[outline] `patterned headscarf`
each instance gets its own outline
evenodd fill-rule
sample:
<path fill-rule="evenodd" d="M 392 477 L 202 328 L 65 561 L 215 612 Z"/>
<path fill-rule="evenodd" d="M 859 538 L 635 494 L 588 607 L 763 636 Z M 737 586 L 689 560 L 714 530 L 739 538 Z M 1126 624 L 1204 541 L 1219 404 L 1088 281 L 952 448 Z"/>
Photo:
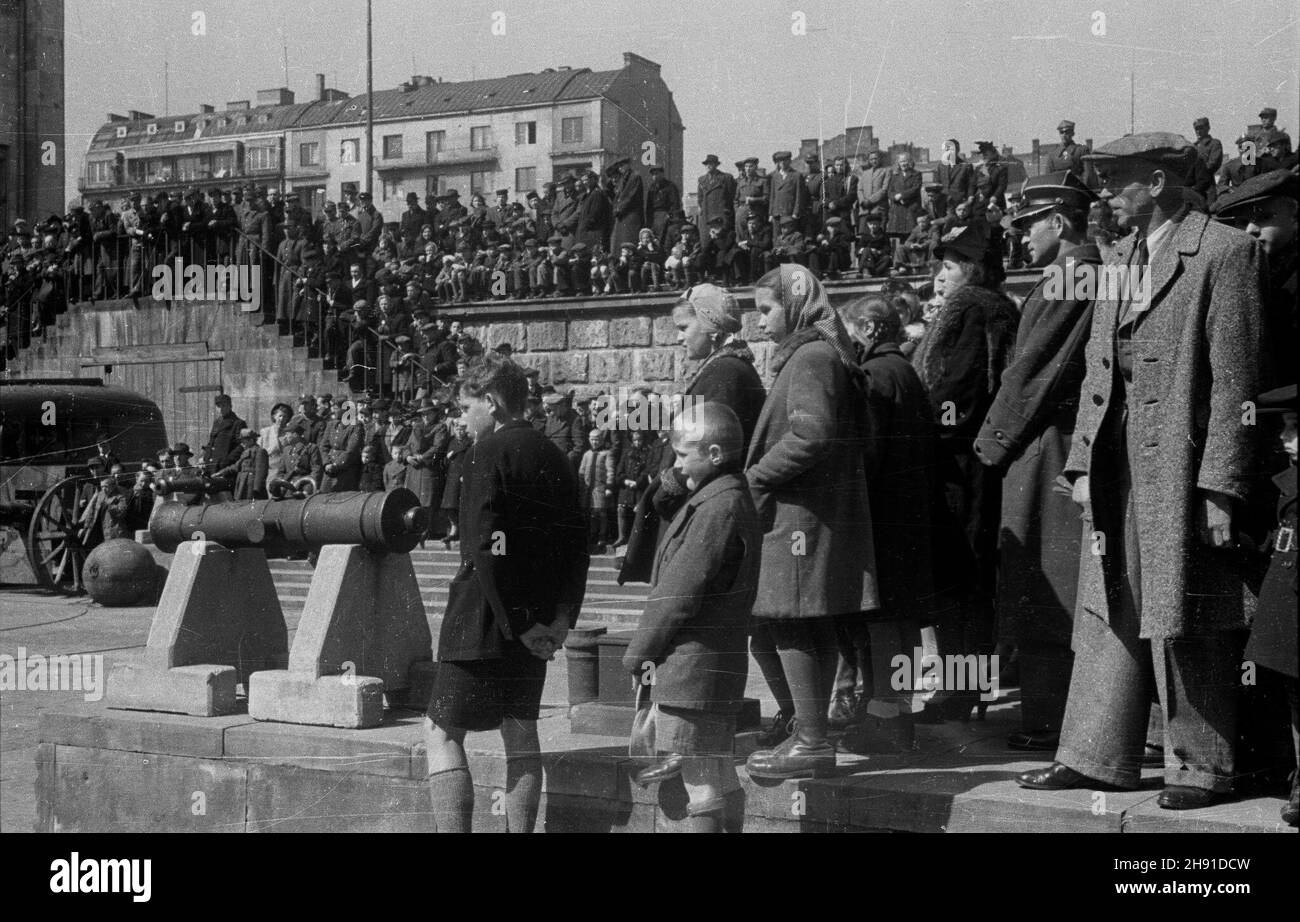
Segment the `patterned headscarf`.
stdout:
<path fill-rule="evenodd" d="M 770 360 L 770 368 L 773 374 L 777 373 L 800 346 L 814 338 L 821 338 L 830 344 L 858 387 L 864 384 L 852 342 L 837 312 L 831 307 L 828 296 L 821 282 L 811 270 L 795 263 L 785 263 L 767 273 L 755 284 L 755 288 L 765 288 L 775 292 L 784 309 L 788 336 L 778 347 Z"/>

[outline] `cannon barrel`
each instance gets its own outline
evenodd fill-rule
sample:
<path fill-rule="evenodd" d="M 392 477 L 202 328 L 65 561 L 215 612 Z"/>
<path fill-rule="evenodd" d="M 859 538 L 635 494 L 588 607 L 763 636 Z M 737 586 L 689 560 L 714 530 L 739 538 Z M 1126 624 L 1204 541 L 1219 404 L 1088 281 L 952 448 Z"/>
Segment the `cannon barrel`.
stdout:
<path fill-rule="evenodd" d="M 150 526 L 153 543 L 165 552 L 172 553 L 185 540 L 208 540 L 230 549 L 260 547 L 270 557 L 294 556 L 330 544 L 358 544 L 372 551 L 405 553 L 415 548 L 428 526 L 427 510 L 420 506 L 418 496 L 404 488 L 388 492 L 349 492 L 317 494 L 300 499 L 242 501 L 196 506 L 165 502 L 156 512 Z"/>
<path fill-rule="evenodd" d="M 205 474 L 190 473 L 164 474 L 157 475 L 156 482 L 164 494 L 177 493 L 205 495 L 230 490 L 231 486 L 225 479 Z"/>

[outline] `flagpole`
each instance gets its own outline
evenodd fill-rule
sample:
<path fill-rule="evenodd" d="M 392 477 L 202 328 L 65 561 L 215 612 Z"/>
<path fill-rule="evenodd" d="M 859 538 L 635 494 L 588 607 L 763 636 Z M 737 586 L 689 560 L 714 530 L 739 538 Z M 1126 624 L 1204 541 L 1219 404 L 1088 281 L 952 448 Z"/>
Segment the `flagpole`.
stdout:
<path fill-rule="evenodd" d="M 372 0 L 366 0 L 366 33 L 367 37 L 366 52 L 367 86 L 366 129 L 367 136 L 366 143 L 366 164 L 365 191 L 373 196 L 373 51 L 373 35 Z"/>

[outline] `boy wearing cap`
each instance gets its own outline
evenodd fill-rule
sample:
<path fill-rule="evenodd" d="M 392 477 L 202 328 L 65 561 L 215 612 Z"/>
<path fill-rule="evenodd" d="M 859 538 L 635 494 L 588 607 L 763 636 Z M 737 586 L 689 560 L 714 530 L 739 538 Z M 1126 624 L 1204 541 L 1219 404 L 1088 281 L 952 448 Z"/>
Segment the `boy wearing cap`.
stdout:
<path fill-rule="evenodd" d="M 737 267 L 736 275 L 740 284 L 752 284 L 771 268 L 772 233 L 764 216 L 752 211 L 747 217 L 745 234 L 737 243 L 738 251 L 735 263 Z"/>

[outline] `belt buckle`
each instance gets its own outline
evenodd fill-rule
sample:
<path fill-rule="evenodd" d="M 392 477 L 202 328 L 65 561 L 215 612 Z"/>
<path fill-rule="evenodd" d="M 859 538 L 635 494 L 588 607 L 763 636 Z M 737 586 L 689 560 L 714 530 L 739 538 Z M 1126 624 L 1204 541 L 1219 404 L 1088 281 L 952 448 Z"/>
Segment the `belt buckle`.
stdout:
<path fill-rule="evenodd" d="M 1295 528 L 1288 526 L 1284 526 L 1279 528 L 1275 538 L 1274 546 L 1274 550 L 1278 552 L 1288 552 L 1294 550 L 1296 546 L 1295 539 Z"/>

